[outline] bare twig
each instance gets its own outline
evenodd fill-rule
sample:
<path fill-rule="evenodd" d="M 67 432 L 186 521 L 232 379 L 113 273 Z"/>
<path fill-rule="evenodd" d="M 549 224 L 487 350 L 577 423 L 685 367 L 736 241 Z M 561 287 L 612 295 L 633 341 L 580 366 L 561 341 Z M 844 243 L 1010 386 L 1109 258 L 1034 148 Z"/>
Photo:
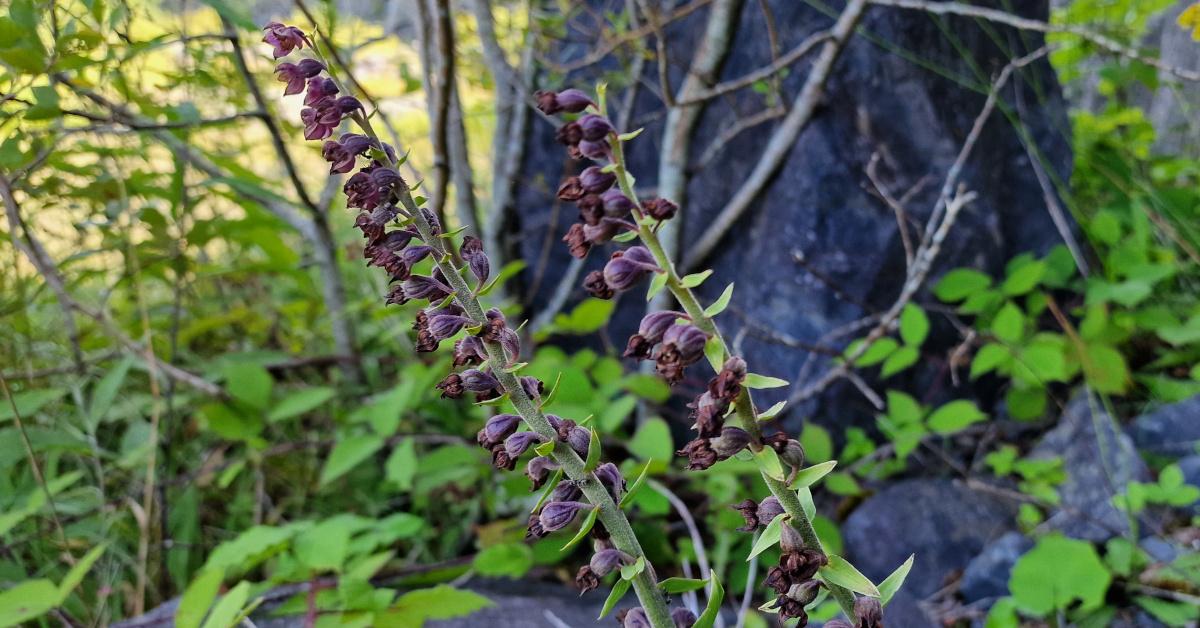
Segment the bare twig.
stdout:
<path fill-rule="evenodd" d="M 547 59 L 539 59 L 543 64 L 558 72 L 565 73 L 587 67 L 599 62 L 619 47 L 631 41 L 639 40 L 649 35 L 655 31 L 655 27 L 651 25 L 645 25 L 640 28 L 632 29 L 625 31 L 603 43 L 586 55 L 575 61 L 560 64 Z M 695 0 L 677 8 L 659 22 L 659 28 L 689 15 L 695 11 L 715 1 L 716 0 Z"/>
<path fill-rule="evenodd" d="M 689 533 L 701 577 L 708 577 L 711 571 L 703 538 L 700 533 L 695 521 L 691 514 L 689 507 L 681 498 L 663 484 L 653 479 L 646 481 L 650 487 L 667 499 L 683 522 Z M 710 582 L 706 588 L 706 595 L 711 596 L 714 583 Z M 724 625 L 723 619 L 718 618 L 718 625 Z"/>
<path fill-rule="evenodd" d="M 722 82 L 707 89 L 701 90 L 685 100 L 680 100 L 676 104 L 680 106 L 694 104 L 707 100 L 753 85 L 758 82 L 772 77 L 785 70 L 805 56 L 819 44 L 828 40 L 833 35 L 828 31 L 821 31 L 810 36 L 786 53 L 780 56 L 771 63 L 737 78 Z"/>
<path fill-rule="evenodd" d="M 690 272 L 705 260 L 732 226 L 750 206 L 764 188 L 795 144 L 795 140 L 811 119 L 824 93 L 824 87 L 835 63 L 867 6 L 867 0 L 850 0 L 832 28 L 792 109 L 775 131 L 754 168 L 733 197 L 689 250 L 689 255 L 682 264 L 684 272 Z"/>

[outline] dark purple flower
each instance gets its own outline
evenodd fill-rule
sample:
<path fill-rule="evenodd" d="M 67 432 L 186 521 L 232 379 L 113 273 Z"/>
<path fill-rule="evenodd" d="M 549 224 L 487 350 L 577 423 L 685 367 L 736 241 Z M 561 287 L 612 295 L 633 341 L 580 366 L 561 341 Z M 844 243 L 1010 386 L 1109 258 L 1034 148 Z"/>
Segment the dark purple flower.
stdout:
<path fill-rule="evenodd" d="M 488 277 L 490 273 L 490 263 L 486 254 L 483 250 L 482 242 L 477 238 L 469 235 L 465 236 L 460 247 L 460 254 L 481 285 Z"/>
<path fill-rule="evenodd" d="M 521 376 L 520 381 L 522 389 L 530 399 L 537 401 L 541 396 L 544 389 L 544 385 L 542 381 L 532 376 Z"/>
<path fill-rule="evenodd" d="M 594 141 L 582 140 L 575 146 L 581 156 L 596 161 L 612 160 L 612 154 L 610 144 L 605 140 Z"/>
<path fill-rule="evenodd" d="M 553 115 L 561 112 L 578 113 L 595 103 L 581 90 L 570 88 L 557 93 L 549 91 L 536 91 L 535 96 L 537 108 L 547 115 Z"/>
<path fill-rule="evenodd" d="M 501 383 L 492 375 L 484 371 L 477 369 L 467 369 L 461 373 L 464 388 L 469 391 L 479 393 L 491 391 L 499 387 Z"/>
<path fill-rule="evenodd" d="M 479 364 L 488 357 L 481 340 L 475 336 L 466 336 L 455 343 L 453 359 L 452 365 L 456 368 L 472 364 Z"/>
<path fill-rule="evenodd" d="M 431 316 L 429 320 L 429 329 L 433 336 L 439 340 L 443 340 L 452 336 L 459 332 L 463 327 L 472 321 L 468 317 L 457 315 L 441 314 L 439 315 Z"/>
<path fill-rule="evenodd" d="M 586 114 L 578 120 L 582 133 L 583 140 L 594 142 L 604 140 L 614 129 L 610 121 L 605 117 L 595 114 Z"/>
<path fill-rule="evenodd" d="M 677 607 L 672 610 L 671 615 L 672 620 L 676 628 L 691 628 L 696 622 L 698 618 L 692 611 L 684 607 Z"/>
<path fill-rule="evenodd" d="M 587 428 L 577 426 L 573 426 L 568 430 L 564 441 L 581 457 L 586 458 L 588 454 L 591 434 Z"/>
<path fill-rule="evenodd" d="M 582 259 L 586 257 L 591 248 L 591 244 L 586 238 L 584 231 L 584 225 L 579 223 L 573 223 L 562 240 L 567 244 L 569 253 L 574 257 L 578 259 Z"/>
<path fill-rule="evenodd" d="M 661 311 L 650 313 L 643 317 L 638 332 L 629 338 L 623 356 L 638 359 L 648 359 L 654 345 L 661 341 L 664 332 L 680 318 L 688 318 L 685 314 L 673 311 Z"/>
<path fill-rule="evenodd" d="M 604 209 L 602 199 L 600 195 L 593 193 L 586 193 L 575 202 L 579 212 L 580 219 L 587 225 L 592 226 L 598 225 L 604 217 Z"/>
<path fill-rule="evenodd" d="M 591 271 L 584 278 L 583 286 L 592 297 L 605 300 L 613 298 L 615 292 L 612 287 L 607 284 L 603 271 Z"/>
<path fill-rule="evenodd" d="M 428 277 L 420 275 L 413 275 L 404 281 L 404 292 L 411 299 L 425 299 L 434 301 L 443 299 L 451 294 L 452 289 L 436 279 L 432 277 Z"/>
<path fill-rule="evenodd" d="M 329 78 L 316 76 L 312 78 L 308 81 L 307 90 L 303 104 L 310 107 L 327 98 L 331 98 L 337 94 L 339 90 L 335 82 Z"/>
<path fill-rule="evenodd" d="M 673 202 L 666 199 L 650 199 L 643 202 L 642 207 L 646 214 L 658 220 L 667 220 L 673 217 L 677 212 L 679 207 Z"/>
<path fill-rule="evenodd" d="M 692 324 L 675 324 L 668 328 L 663 336 L 662 343 L 656 350 L 653 356 L 656 361 L 656 367 L 659 373 L 670 383 L 674 384 L 682 379 L 683 368 L 698 361 L 703 355 L 704 347 L 709 336 Z"/>
<path fill-rule="evenodd" d="M 462 386 L 461 377 L 456 373 L 451 373 L 435 386 L 442 391 L 441 396 L 443 398 L 457 399 L 461 397 L 464 391 Z"/>
<path fill-rule="evenodd" d="M 580 179 L 576 175 L 563 180 L 556 193 L 556 197 L 560 200 L 567 201 L 575 201 L 582 197 L 584 192 Z"/>
<path fill-rule="evenodd" d="M 558 128 L 555 135 L 556 141 L 571 148 L 575 147 L 582 140 L 582 130 L 577 122 L 570 122 Z"/>
<path fill-rule="evenodd" d="M 624 616 L 620 618 L 621 622 L 622 628 L 653 628 L 644 610 L 640 607 L 636 607 L 625 612 Z"/>
<path fill-rule="evenodd" d="M 616 180 L 615 175 L 610 172 L 604 172 L 599 166 L 590 166 L 582 171 L 579 176 L 580 184 L 585 192 L 590 193 L 599 194 L 612 187 Z"/>
<path fill-rule="evenodd" d="M 356 157 L 365 154 L 370 147 L 371 141 L 366 136 L 350 133 L 345 133 L 336 141 L 326 141 L 323 147 L 322 153 L 325 160 L 331 163 L 330 174 L 337 173 L 348 173 L 354 168 Z"/>
<path fill-rule="evenodd" d="M 323 64 L 313 59 L 303 59 L 297 64 L 286 62 L 277 65 L 275 71 L 278 81 L 286 83 L 284 96 L 297 94 L 304 90 L 307 80 L 315 76 L 325 69 Z"/>
<path fill-rule="evenodd" d="M 577 501 L 583 497 L 582 491 L 576 482 L 569 481 L 563 481 L 556 485 L 552 491 L 548 500 L 554 502 Z"/>
<path fill-rule="evenodd" d="M 634 229 L 630 224 L 620 220 L 606 216 L 601 219 L 597 225 L 583 225 L 582 230 L 583 235 L 587 242 L 593 245 L 606 243 L 623 230 L 627 228 Z"/>
<path fill-rule="evenodd" d="M 548 532 L 552 532 L 564 528 L 572 522 L 579 511 L 590 507 L 589 503 L 574 501 L 566 501 L 564 502 L 549 502 L 543 508 L 539 516 L 542 529 Z"/>
<path fill-rule="evenodd" d="M 615 502 L 619 502 L 621 495 L 626 489 L 626 483 L 618 468 L 613 463 L 609 462 L 601 465 L 593 472 L 595 476 L 607 490 Z"/>
<path fill-rule="evenodd" d="M 623 251 L 616 252 L 604 268 L 603 273 L 605 281 L 610 288 L 617 291 L 624 291 L 630 289 L 649 274 L 659 270 L 648 250 L 640 246 L 635 246 Z"/>
<path fill-rule="evenodd" d="M 532 486 L 531 490 L 536 490 L 542 486 L 548 478 L 551 471 L 558 469 L 559 465 L 551 458 L 544 456 L 538 456 L 531 459 L 527 464 L 525 474 L 532 481 Z"/>
<path fill-rule="evenodd" d="M 749 532 L 753 532 L 756 528 L 764 523 L 757 517 L 758 507 L 758 503 L 751 499 L 746 499 L 741 502 L 730 507 L 739 512 L 746 523 L 741 527 L 737 528 L 738 531 Z"/>
<path fill-rule="evenodd" d="M 535 432 L 518 432 L 509 436 L 504 442 L 504 446 L 508 456 L 514 459 L 518 458 L 532 445 L 545 442 L 545 438 Z"/>
<path fill-rule="evenodd" d="M 882 628 L 884 624 L 882 607 L 879 599 L 866 596 L 860 596 L 855 602 L 854 612 L 858 623 L 858 628 Z"/>
<path fill-rule="evenodd" d="M 745 430 L 735 427 L 725 427 L 721 432 L 719 437 L 711 439 L 710 446 L 717 455 L 719 459 L 726 459 L 736 454 L 747 447 L 750 442 L 750 436 Z"/>
<path fill-rule="evenodd" d="M 580 591 L 581 596 L 586 593 L 599 587 L 600 583 L 600 578 L 594 572 L 589 565 L 583 565 L 579 569 L 575 578 L 575 585 Z"/>
<path fill-rule="evenodd" d="M 489 449 L 501 444 L 511 435 L 515 433 L 520 424 L 520 416 L 512 414 L 500 414 L 489 418 L 482 429 L 477 434 L 477 442 L 483 447 Z"/>
<path fill-rule="evenodd" d="M 719 458 L 716 453 L 710 446 L 710 440 L 706 438 L 698 438 L 690 441 L 681 449 L 676 452 L 676 455 L 688 457 L 689 463 L 686 469 L 691 470 L 702 470 L 710 467 L 717 462 Z"/>
<path fill-rule="evenodd" d="M 263 28 L 265 33 L 262 41 L 274 47 L 273 55 L 275 59 L 289 55 L 293 49 L 302 49 L 308 41 L 306 36 L 299 28 L 272 21 Z"/>
<path fill-rule="evenodd" d="M 627 566 L 634 563 L 634 558 L 628 554 L 620 550 L 613 548 L 608 548 L 597 551 L 590 560 L 589 565 L 594 573 L 598 576 L 602 577 L 623 566 Z"/>

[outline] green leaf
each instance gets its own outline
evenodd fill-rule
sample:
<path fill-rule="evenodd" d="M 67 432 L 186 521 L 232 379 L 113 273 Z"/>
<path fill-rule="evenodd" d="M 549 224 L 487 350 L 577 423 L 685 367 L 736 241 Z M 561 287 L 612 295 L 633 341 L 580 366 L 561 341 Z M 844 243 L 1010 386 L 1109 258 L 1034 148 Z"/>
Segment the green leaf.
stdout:
<path fill-rule="evenodd" d="M 903 308 L 900 319 L 899 328 L 900 335 L 905 344 L 918 347 L 925 341 L 929 331 L 930 323 L 923 309 L 914 304 L 910 303 Z"/>
<path fill-rule="evenodd" d="M 1047 403 L 1046 389 L 1040 386 L 1026 388 L 1014 386 L 1008 390 L 1005 396 L 1005 402 L 1010 415 L 1019 420 L 1030 420 L 1038 418 L 1044 413 Z"/>
<path fill-rule="evenodd" d="M 856 366 L 865 367 L 874 365 L 883 361 L 900 347 L 899 343 L 894 339 L 890 337 L 884 337 L 879 339 L 868 347 L 865 351 L 855 362 Z M 856 353 L 862 341 L 858 340 L 849 345 L 845 352 L 846 356 Z"/>
<path fill-rule="evenodd" d="M 746 561 L 749 561 L 760 554 L 764 551 L 774 546 L 780 541 L 782 530 L 782 526 L 788 518 L 787 513 L 781 513 L 771 520 L 766 526 L 763 531 L 755 541 L 751 550 L 747 556 Z"/>
<path fill-rule="evenodd" d="M 1012 344 L 1017 342 L 1022 338 L 1025 320 L 1024 313 L 1010 301 L 1003 305 L 991 323 L 991 331 L 997 338 L 1006 343 Z"/>
<path fill-rule="evenodd" d="M 559 552 L 567 552 L 576 546 L 580 542 L 587 537 L 595 523 L 600 510 L 598 506 L 592 508 L 581 523 L 580 527 L 575 536 L 564 545 Z"/>
<path fill-rule="evenodd" d="M 757 415 L 757 421 L 767 421 L 776 417 L 787 405 L 787 401 L 785 400 L 776 403 L 766 410 Z"/>
<path fill-rule="evenodd" d="M 289 394 L 277 403 L 267 414 L 267 421 L 274 422 L 283 420 L 306 414 L 334 397 L 335 389 L 327 387 L 313 387 L 299 390 Z"/>
<path fill-rule="evenodd" d="M 1042 261 L 1031 261 L 1011 270 L 1001 287 L 1001 291 L 1008 296 L 1016 296 L 1026 294 L 1037 286 L 1045 274 L 1046 264 Z"/>
<path fill-rule="evenodd" d="M 888 377 L 904 370 L 916 363 L 920 356 L 919 350 L 914 345 L 906 345 L 899 348 L 890 354 L 884 362 L 880 373 L 882 377 Z"/>
<path fill-rule="evenodd" d="M 518 578 L 523 576 L 534 565 L 534 557 L 532 549 L 524 543 L 517 543 L 501 543 L 487 547 L 477 554 L 472 563 L 474 570 L 484 577 L 501 577 Z"/>
<path fill-rule="evenodd" d="M 47 579 L 37 579 L 24 581 L 0 593 L 0 626 L 16 626 L 26 621 L 36 618 L 58 606 L 59 592 L 53 582 Z"/>
<path fill-rule="evenodd" d="M 812 422 L 806 422 L 803 427 L 799 439 L 805 451 L 807 460 L 814 462 L 823 462 L 829 460 L 833 457 L 833 444 L 829 432 L 821 426 Z"/>
<path fill-rule="evenodd" d="M 699 286 L 714 272 L 710 269 L 697 273 L 687 275 L 681 278 L 680 285 L 684 288 L 692 289 Z"/>
<path fill-rule="evenodd" d="M 340 571 L 345 561 L 355 520 L 342 516 L 335 516 L 320 522 L 301 533 L 294 539 L 292 551 L 299 562 L 313 572 L 330 571 Z"/>
<path fill-rule="evenodd" d="M 218 14 L 231 22 L 241 28 L 253 32 L 257 32 L 260 28 L 245 10 L 245 6 L 238 4 L 231 4 L 225 0 L 202 0 L 202 2 L 216 10 Z"/>
<path fill-rule="evenodd" d="M 647 292 L 646 299 L 647 302 L 651 301 L 666 285 L 668 277 L 667 273 L 654 273 L 649 285 Z"/>
<path fill-rule="evenodd" d="M 494 605 L 491 600 L 471 591 L 461 590 L 445 584 L 441 584 L 431 588 L 421 589 L 408 592 L 399 597 L 394 605 L 382 616 L 387 626 L 407 627 L 412 626 L 422 626 L 426 620 L 436 620 L 467 616 L 480 610 Z"/>
<path fill-rule="evenodd" d="M 1099 343 L 1089 343 L 1086 347 L 1086 353 L 1083 359 L 1083 369 L 1088 381 L 1099 393 L 1110 394 L 1119 394 L 1125 392 L 1130 382 L 1130 376 L 1128 367 L 1124 358 L 1119 351 L 1110 345 Z"/>
<path fill-rule="evenodd" d="M 705 356 L 714 370 L 718 372 L 722 369 L 725 361 L 725 350 L 724 345 L 719 336 L 713 335 L 706 340 L 704 350 Z"/>
<path fill-rule="evenodd" d="M 531 511 L 532 513 L 536 513 L 549 498 L 551 494 L 561 480 L 564 474 L 563 470 L 560 468 L 555 471 L 550 480 L 546 484 L 542 494 Z"/>
<path fill-rule="evenodd" d="M 670 460 L 675 449 L 669 427 L 665 421 L 655 416 L 643 422 L 628 443 L 629 450 L 643 460 Z"/>
<path fill-rule="evenodd" d="M 662 404 L 669 399 L 671 393 L 670 386 L 660 378 L 653 375 L 635 373 L 627 376 L 624 381 L 625 388 L 639 397 Z"/>
<path fill-rule="evenodd" d="M 836 555 L 830 555 L 828 564 L 820 569 L 819 573 L 826 582 L 838 585 L 860 594 L 878 598 L 882 595 L 874 584 L 845 559 Z"/>
<path fill-rule="evenodd" d="M 914 562 L 915 555 L 909 555 L 911 556 L 878 585 L 878 589 L 881 595 L 880 600 L 882 605 L 886 605 L 900 588 L 908 575 Z"/>
<path fill-rule="evenodd" d="M 972 424 L 986 419 L 987 415 L 979 410 L 973 401 L 966 400 L 956 400 L 947 403 L 935 410 L 927 419 L 927 424 L 930 429 L 939 434 L 948 434 L 956 432 Z"/>
<path fill-rule="evenodd" d="M 802 487 L 797 491 L 797 495 L 804 513 L 810 520 L 815 516 L 816 508 L 811 491 L 809 487 Z"/>
<path fill-rule="evenodd" d="M 639 556 L 633 564 L 621 566 L 620 569 L 621 579 L 628 581 L 632 581 L 635 577 L 644 571 L 646 564 L 645 558 L 643 556 Z"/>
<path fill-rule="evenodd" d="M 631 502 L 634 496 L 641 488 L 645 482 L 654 459 L 648 459 L 641 471 L 633 483 L 629 485 L 626 494 L 621 498 L 619 506 L 623 509 Z"/>
<path fill-rule="evenodd" d="M 93 548 L 79 560 L 70 570 L 58 586 L 59 596 L 58 605 L 65 603 L 70 594 L 80 583 L 94 564 L 101 556 L 107 548 L 107 544 L 102 543 Z"/>
<path fill-rule="evenodd" d="M 815 465 L 806 468 L 797 473 L 796 477 L 791 486 L 793 488 L 809 487 L 819 481 L 834 469 L 837 465 L 837 460 L 831 460 Z"/>
<path fill-rule="evenodd" d="M 177 628 L 198 628 L 201 622 L 218 594 L 224 573 L 222 569 L 205 569 L 198 575 L 194 577 L 183 594 L 175 614 L 175 624 Z"/>
<path fill-rule="evenodd" d="M 974 293 L 987 289 L 991 284 L 991 277 L 977 270 L 969 268 L 961 268 L 950 271 L 944 275 L 935 288 L 934 293 L 941 300 L 947 302 L 961 301 Z"/>
<path fill-rule="evenodd" d="M 626 142 L 636 138 L 644 131 L 644 127 L 639 127 L 638 129 L 618 135 L 618 139 L 622 142 Z"/>
<path fill-rule="evenodd" d="M 506 391 L 500 396 L 487 400 L 475 402 L 475 406 L 499 406 L 509 401 L 510 397 L 509 393 Z"/>
<path fill-rule="evenodd" d="M 973 380 L 991 371 L 1009 364 L 1011 360 L 1011 354 L 1005 346 L 997 343 L 989 343 L 979 349 L 972 361 L 969 377 Z"/>
<path fill-rule="evenodd" d="M 232 628 L 237 617 L 246 603 L 249 595 L 250 583 L 243 580 L 226 593 L 216 604 L 203 624 L 201 628 Z"/>
<path fill-rule="evenodd" d="M 704 314 L 710 318 L 716 316 L 725 310 L 730 303 L 734 288 L 734 284 L 730 283 L 714 303 L 704 310 Z"/>
<path fill-rule="evenodd" d="M 775 450 L 771 447 L 764 447 L 754 454 L 756 462 L 761 470 L 770 477 L 779 481 L 785 481 L 786 477 L 786 472 Z"/>
<path fill-rule="evenodd" d="M 671 577 L 660 582 L 660 587 L 666 594 L 675 594 L 698 590 L 703 588 L 708 584 L 708 580 L 675 577 Z"/>
<path fill-rule="evenodd" d="M 618 579 L 614 584 L 599 614 L 597 619 L 601 619 L 608 615 L 619 602 L 629 589 L 631 585 L 630 581 L 622 579 Z"/>
<path fill-rule="evenodd" d="M 319 486 L 323 487 L 345 474 L 382 448 L 384 444 L 384 438 L 371 434 L 359 434 L 345 437 L 338 441 L 329 455 L 322 470 L 319 482 Z"/>
<path fill-rule="evenodd" d="M 598 434 L 598 430 L 593 427 L 589 432 L 589 446 L 585 463 L 584 470 L 587 474 L 593 471 L 600 465 L 600 443 Z"/>
<path fill-rule="evenodd" d="M 1018 607 L 1027 612 L 1041 616 L 1060 609 L 1066 609 L 1078 602 L 1080 610 L 1088 610 L 1102 607 L 1112 577 L 1091 543 L 1057 536 L 1049 536 L 1041 538 L 1035 547 L 1019 559 L 1013 569 L 1009 582 L 1009 588 Z"/>
<path fill-rule="evenodd" d="M 385 464 L 385 479 L 402 491 L 411 491 L 417 470 L 417 458 L 414 439 L 405 438 L 396 445 Z"/>
<path fill-rule="evenodd" d="M 12 394 L 12 405 L 6 400 L 0 404 L 0 421 L 12 419 L 14 414 L 11 406 L 15 404 L 21 417 L 29 417 L 51 402 L 62 398 L 67 390 L 60 388 L 51 388 L 26 391 Z"/>
<path fill-rule="evenodd" d="M 752 373 L 748 373 L 745 377 L 743 384 L 745 387 L 753 389 L 765 389 L 782 387 L 790 385 L 788 381 L 783 379 Z"/>
<path fill-rule="evenodd" d="M 550 407 L 554 402 L 556 400 L 563 375 L 561 371 L 559 371 L 556 376 L 555 381 L 549 393 L 543 398 L 541 405 L 543 409 Z"/>
<path fill-rule="evenodd" d="M 133 358 L 125 358 L 107 372 L 94 388 L 88 409 L 89 421 L 91 425 L 95 426 L 107 415 L 120 389 L 133 362 Z"/>
<path fill-rule="evenodd" d="M 722 584 L 714 571 L 710 570 L 709 579 L 713 585 L 708 595 L 708 602 L 704 611 L 693 625 L 693 628 L 711 628 L 719 614 L 724 598 L 724 590 Z"/>
<path fill-rule="evenodd" d="M 227 366 L 224 370 L 226 391 L 236 399 L 256 409 L 265 409 L 269 402 L 274 381 L 266 369 L 257 364 L 242 362 L 237 362 Z"/>

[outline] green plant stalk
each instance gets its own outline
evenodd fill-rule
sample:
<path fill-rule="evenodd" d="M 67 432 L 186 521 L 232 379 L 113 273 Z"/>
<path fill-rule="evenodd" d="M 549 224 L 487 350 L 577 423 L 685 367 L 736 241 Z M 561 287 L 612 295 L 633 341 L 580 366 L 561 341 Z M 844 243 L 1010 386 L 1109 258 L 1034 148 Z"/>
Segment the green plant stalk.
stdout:
<path fill-rule="evenodd" d="M 645 558 L 646 567 L 632 579 L 632 585 L 644 611 L 654 628 L 675 628 L 668 605 L 658 585 L 654 571 L 627 518 L 605 488 L 585 466 L 585 462 L 565 443 L 557 442 L 552 455 L 567 477 L 576 482 L 590 503 L 599 508 L 598 519 L 604 524 L 616 548 L 632 556 Z M 477 297 L 452 262 L 452 254 L 444 245 L 445 239 L 434 234 L 430 225 L 414 200 L 406 182 L 399 190 L 400 202 L 412 219 L 422 240 L 434 249 L 434 262 L 454 291 L 455 300 L 471 319 L 481 324 L 486 322 L 485 312 Z M 539 406 L 526 394 L 516 374 L 505 370 L 506 358 L 499 342 L 484 341 L 495 376 L 501 383 L 516 411 L 530 428 L 551 442 L 555 442 L 558 436 Z M 366 116 L 355 115 L 354 119 L 366 135 L 378 142 L 378 137 Z M 389 167 L 398 170 L 397 165 L 388 158 Z"/>
<path fill-rule="evenodd" d="M 639 238 L 650 251 L 658 264 L 667 274 L 666 286 L 698 328 L 719 340 L 727 357 L 732 355 L 730 347 L 712 318 L 706 315 L 699 301 L 691 290 L 683 285 L 672 260 L 666 253 L 655 232 L 641 220 L 642 216 L 638 209 L 641 205 L 630 181 L 625 164 L 621 139 L 612 142 L 613 160 L 618 184 L 621 190 L 632 202 L 635 208 Z M 797 495 L 783 482 L 772 477 L 756 458 L 761 476 L 771 492 L 778 500 L 790 518 L 790 523 L 809 547 L 825 551 L 810 520 L 806 515 Z M 762 435 L 750 389 L 744 388 L 735 401 L 735 409 L 743 428 L 751 437 L 751 446 L 756 452 L 762 448 Z M 855 595 L 849 589 L 827 582 L 830 592 L 848 617 L 854 617 Z"/>

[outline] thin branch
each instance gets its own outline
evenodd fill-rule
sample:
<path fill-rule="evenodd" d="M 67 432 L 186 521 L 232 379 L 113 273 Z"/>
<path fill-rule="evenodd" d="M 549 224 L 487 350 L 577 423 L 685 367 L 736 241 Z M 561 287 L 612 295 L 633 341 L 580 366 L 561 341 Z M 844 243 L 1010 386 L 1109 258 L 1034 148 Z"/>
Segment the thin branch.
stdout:
<path fill-rule="evenodd" d="M 580 59 L 565 63 L 556 63 L 550 60 L 541 58 L 541 62 L 557 72 L 566 73 L 590 66 L 602 60 L 619 47 L 633 41 L 642 39 L 655 31 L 655 27 L 651 25 L 645 25 L 639 28 L 628 30 L 605 42 Z M 673 10 L 667 18 L 659 23 L 659 27 L 683 18 L 715 0 L 696 0 Z"/>
<path fill-rule="evenodd" d="M 742 133 L 761 124 L 781 117 L 787 113 L 787 108 L 781 105 L 762 110 L 754 114 L 739 118 L 732 124 L 720 132 L 702 152 L 696 162 L 689 167 L 689 172 L 694 173 L 703 169 L 733 140 Z"/>
<path fill-rule="evenodd" d="M 689 506 L 677 495 L 664 485 L 656 480 L 650 478 L 647 482 L 650 487 L 667 499 L 680 517 L 688 531 L 700 572 L 701 577 L 707 577 L 711 570 L 703 538 L 690 511 Z M 710 582 L 706 587 L 706 595 L 711 596 L 714 583 Z"/>
<path fill-rule="evenodd" d="M 447 224 L 445 211 L 450 169 L 448 161 L 449 153 L 447 146 L 449 134 L 448 130 L 453 70 L 453 52 L 450 48 L 451 36 L 448 10 L 443 10 L 446 0 L 417 0 L 416 4 L 419 28 L 422 74 L 430 125 L 430 139 L 432 146 L 432 177 L 428 209 L 436 215 L 443 224 Z"/>
<path fill-rule="evenodd" d="M 1044 33 L 1067 34 L 1074 35 L 1111 53 L 1137 61 L 1189 81 L 1200 81 L 1200 72 L 1179 67 L 1168 64 L 1155 57 L 1149 56 L 1106 36 L 1078 26 L 1053 24 L 1019 16 L 1000 10 L 954 2 L 946 2 L 923 0 L 869 0 L 871 4 L 898 8 L 919 10 L 939 15 L 957 15 L 978 18 L 1020 29 Z"/>
<path fill-rule="evenodd" d="M 786 69 L 804 57 L 818 45 L 830 39 L 832 33 L 828 31 L 821 31 L 810 36 L 792 49 L 779 57 L 769 64 L 735 79 L 725 81 L 691 96 L 686 100 L 678 102 L 679 106 L 694 104 L 720 96 L 752 85 L 758 82 L 772 77 Z"/>
<path fill-rule="evenodd" d="M 792 109 L 772 136 L 755 167 L 732 198 L 695 243 L 689 249 L 689 255 L 683 262 L 683 272 L 690 272 L 704 261 L 758 196 L 795 145 L 795 140 L 810 121 L 823 96 L 825 84 L 832 71 L 834 65 L 853 32 L 867 5 L 867 0 L 850 0 L 832 28 Z"/>

